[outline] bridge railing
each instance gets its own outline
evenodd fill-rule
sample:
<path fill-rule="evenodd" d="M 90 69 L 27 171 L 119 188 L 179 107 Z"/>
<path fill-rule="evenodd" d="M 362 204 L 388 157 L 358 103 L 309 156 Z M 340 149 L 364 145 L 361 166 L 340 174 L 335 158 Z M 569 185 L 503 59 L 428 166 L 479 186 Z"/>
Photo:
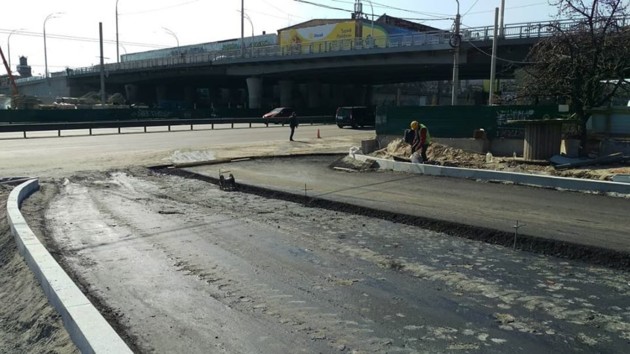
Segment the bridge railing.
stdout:
<path fill-rule="evenodd" d="M 448 31 L 435 31 L 382 37 L 374 37 L 328 41 L 305 44 L 262 46 L 233 50 L 202 53 L 108 64 L 105 65 L 105 71 L 131 70 L 201 64 L 210 64 L 217 65 L 251 61 L 264 58 L 329 54 L 351 51 L 357 53 L 362 51 L 367 54 L 375 49 L 396 51 L 411 47 L 420 48 L 438 45 L 449 45 L 453 34 Z M 551 36 L 554 32 L 554 26 L 568 32 L 581 26 L 582 22 L 571 20 L 551 21 L 510 24 L 504 26 L 501 31 L 501 38 L 508 39 L 538 38 Z M 492 40 L 494 33 L 494 26 L 481 26 L 461 30 L 463 41 L 483 41 Z M 68 71 L 68 75 L 77 75 L 101 71 L 99 65 L 91 67 L 81 68 Z M 619 18 L 617 23 L 623 27 L 630 22 L 630 18 Z"/>
<path fill-rule="evenodd" d="M 555 21 L 532 22 L 511 24 L 505 25 L 500 33 L 501 38 L 510 39 L 535 38 L 547 37 L 552 35 L 559 29 L 565 32 L 570 32 L 581 28 L 585 24 L 581 21 L 571 20 L 553 20 Z M 494 26 L 485 26 L 466 29 L 462 30 L 464 40 L 491 40 L 494 35 Z M 619 27 L 624 27 L 630 23 L 630 17 L 620 17 L 614 19 Z"/>

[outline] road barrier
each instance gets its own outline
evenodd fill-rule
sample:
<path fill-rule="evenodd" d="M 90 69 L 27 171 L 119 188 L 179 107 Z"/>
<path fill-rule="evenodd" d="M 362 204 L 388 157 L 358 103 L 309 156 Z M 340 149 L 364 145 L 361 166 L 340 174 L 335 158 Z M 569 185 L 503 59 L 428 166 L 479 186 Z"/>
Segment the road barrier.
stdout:
<path fill-rule="evenodd" d="M 269 122 L 266 119 L 255 117 L 249 118 L 217 118 L 195 119 L 161 119 L 127 120 L 70 122 L 32 123 L 21 124 L 5 123 L 0 123 L 0 133 L 17 132 L 22 132 L 24 138 L 27 138 L 27 132 L 44 131 L 57 131 L 59 137 L 62 130 L 75 130 L 88 129 L 91 136 L 93 129 L 117 128 L 120 135 L 122 128 L 134 128 L 143 127 L 146 134 L 147 127 L 166 126 L 170 132 L 172 126 L 190 126 L 190 130 L 194 130 L 194 126 L 205 125 L 210 125 L 212 130 L 217 125 L 229 125 L 234 129 L 236 124 L 247 124 L 250 129 L 255 125 L 267 127 Z M 303 117 L 299 117 L 300 124 L 334 124 L 334 117 L 330 116 L 307 116 Z"/>

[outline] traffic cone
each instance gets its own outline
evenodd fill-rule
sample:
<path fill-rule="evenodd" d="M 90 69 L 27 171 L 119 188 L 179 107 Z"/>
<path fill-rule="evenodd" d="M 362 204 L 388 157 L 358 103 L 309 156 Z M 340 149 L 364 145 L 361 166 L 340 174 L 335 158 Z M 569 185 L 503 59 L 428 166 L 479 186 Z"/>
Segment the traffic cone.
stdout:
<path fill-rule="evenodd" d="M 317 137 L 318 139 L 321 138 L 320 133 L 320 129 L 317 129 Z"/>

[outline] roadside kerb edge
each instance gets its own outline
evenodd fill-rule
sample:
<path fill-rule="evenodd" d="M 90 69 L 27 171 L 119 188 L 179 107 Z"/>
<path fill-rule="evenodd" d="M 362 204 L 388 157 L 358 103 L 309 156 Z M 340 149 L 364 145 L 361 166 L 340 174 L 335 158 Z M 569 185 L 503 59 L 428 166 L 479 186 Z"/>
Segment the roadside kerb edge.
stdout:
<path fill-rule="evenodd" d="M 76 346 L 83 353 L 133 353 L 120 337 L 50 254 L 28 226 L 19 209 L 22 201 L 39 189 L 38 179 L 31 179 L 14 188 L 10 194 L 7 203 L 7 216 L 11 231 L 16 241 L 19 252 L 39 281 L 48 300 L 61 316 L 65 327 Z"/>
<path fill-rule="evenodd" d="M 358 154 L 349 154 L 349 156 L 364 162 L 368 160 L 372 160 L 377 162 L 379 169 L 428 175 L 472 179 L 478 180 L 508 182 L 521 185 L 527 185 L 576 191 L 606 193 L 611 193 L 630 194 L 630 183 L 591 180 L 587 179 L 550 176 L 521 173 L 463 168 L 404 162 L 378 158 L 370 156 Z"/>

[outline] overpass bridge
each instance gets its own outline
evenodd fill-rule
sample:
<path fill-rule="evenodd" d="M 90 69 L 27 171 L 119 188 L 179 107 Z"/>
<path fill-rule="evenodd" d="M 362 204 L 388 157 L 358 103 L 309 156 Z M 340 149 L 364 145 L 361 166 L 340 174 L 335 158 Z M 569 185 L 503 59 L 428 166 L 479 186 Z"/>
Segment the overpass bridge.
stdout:
<path fill-rule="evenodd" d="M 107 64 L 103 67 L 106 74 L 106 92 L 121 92 L 132 102 L 185 102 L 189 107 L 218 102 L 225 104 L 245 104 L 251 108 L 273 105 L 315 107 L 326 101 L 334 105 L 370 103 L 371 89 L 374 85 L 428 81 L 443 81 L 452 79 L 453 59 L 452 32 L 438 31 L 368 40 L 355 39 L 315 43 L 305 46 L 283 46 L 277 45 L 249 48 L 245 50 L 222 51 Z M 511 78 L 515 68 L 521 66 L 531 46 L 544 37 L 551 35 L 551 24 L 559 25 L 568 30 L 579 23 L 571 21 L 506 24 L 499 34 L 497 59 L 497 78 Z M 22 91 L 39 96 L 79 96 L 87 92 L 100 90 L 100 65 L 53 73 L 49 80 L 41 78 L 18 82 Z M 461 38 L 459 76 L 461 80 L 489 78 L 492 42 L 494 26 L 463 29 Z"/>

